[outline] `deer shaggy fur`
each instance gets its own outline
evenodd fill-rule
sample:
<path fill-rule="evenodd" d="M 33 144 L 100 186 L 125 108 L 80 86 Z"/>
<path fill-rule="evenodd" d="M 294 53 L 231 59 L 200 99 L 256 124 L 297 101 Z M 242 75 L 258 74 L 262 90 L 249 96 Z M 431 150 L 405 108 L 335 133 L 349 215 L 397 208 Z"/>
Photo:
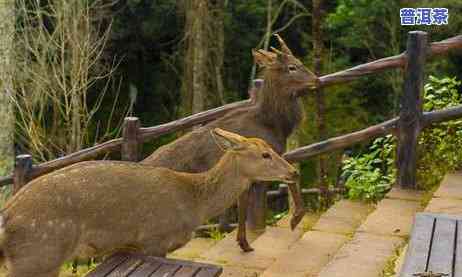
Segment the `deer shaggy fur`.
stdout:
<path fill-rule="evenodd" d="M 11 277 L 57 277 L 63 261 L 76 257 L 95 256 L 112 252 L 118 249 L 135 249 L 147 255 L 161 256 L 182 246 L 189 240 L 194 229 L 208 219 L 218 215 L 233 204 L 241 193 L 249 188 L 251 182 L 275 180 L 293 182 L 297 176 L 297 170 L 279 156 L 261 139 L 248 139 L 216 128 L 213 133 L 216 142 L 225 152 L 218 163 L 207 172 L 195 174 L 176 172 L 169 169 L 152 167 L 135 163 L 112 161 L 94 161 L 78 163 L 41 177 L 31 182 L 9 200 L 0 215 L 0 223 L 1 251 L 7 263 Z"/>

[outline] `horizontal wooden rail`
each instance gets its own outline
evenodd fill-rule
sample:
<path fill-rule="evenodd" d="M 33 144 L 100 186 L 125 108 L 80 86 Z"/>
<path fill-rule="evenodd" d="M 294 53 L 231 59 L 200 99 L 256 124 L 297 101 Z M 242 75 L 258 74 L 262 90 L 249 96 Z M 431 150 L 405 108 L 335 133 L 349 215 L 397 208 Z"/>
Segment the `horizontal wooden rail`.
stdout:
<path fill-rule="evenodd" d="M 305 159 L 321 154 L 338 150 L 368 139 L 374 138 L 388 134 L 392 132 L 396 127 L 397 121 L 398 123 L 398 118 L 394 118 L 387 121 L 367 128 L 365 129 L 348 134 L 336 137 L 320 142 L 316 143 L 306 146 L 295 149 L 284 154 L 283 157 L 287 160 L 291 162 L 298 162 Z"/>
<path fill-rule="evenodd" d="M 11 174 L 0 178 L 0 187 L 3 186 L 5 186 L 13 183 L 13 175 Z"/>
<path fill-rule="evenodd" d="M 116 138 L 108 141 L 76 152 L 63 157 L 58 158 L 50 161 L 45 162 L 33 167 L 28 177 L 31 179 L 35 178 L 53 171 L 78 162 L 91 159 L 102 154 L 120 150 L 122 143 L 122 138 Z M 0 186 L 8 185 L 13 182 L 13 177 L 14 176 L 10 175 L 5 177 L 0 178 Z"/>
<path fill-rule="evenodd" d="M 431 124 L 451 120 L 457 119 L 462 117 L 462 105 L 458 105 L 458 106 L 451 107 L 446 109 L 436 111 L 426 112 L 423 113 L 423 123 L 424 127 L 426 127 Z"/>
<path fill-rule="evenodd" d="M 288 194 L 287 192 L 282 192 L 279 190 L 270 190 L 272 191 L 267 191 L 267 196 L 271 198 L 272 197 L 277 197 L 289 195 Z M 308 188 L 302 188 L 300 192 L 302 193 L 300 194 L 319 194 L 321 193 L 321 189 L 317 188 L 312 188 L 306 189 Z M 341 193 L 345 192 L 345 189 L 343 188 L 334 188 L 327 190 L 327 193 L 332 194 Z"/>
<path fill-rule="evenodd" d="M 301 147 L 288 152 L 283 155 L 285 159 L 291 162 L 298 162 L 311 157 L 322 154 L 345 148 L 366 140 L 382 136 L 387 134 L 392 133 L 396 130 L 399 117 L 397 117 L 382 123 L 369 127 L 365 129 L 341 136 L 331 138 L 327 140 Z M 430 124 L 462 118 L 462 105 L 436 111 L 426 112 L 423 113 L 423 127 L 428 127 Z"/>
<path fill-rule="evenodd" d="M 228 112 L 237 109 L 251 106 L 253 101 L 250 99 L 232 103 L 213 109 L 202 112 L 177 120 L 157 126 L 145 128 L 140 128 L 139 140 L 144 141 L 158 137 L 162 135 L 191 127 L 200 124 L 206 123 L 222 116 Z M 285 157 L 293 162 L 316 155 L 342 148 L 368 138 L 382 135 L 386 133 L 381 128 L 388 129 L 390 122 L 387 122 L 347 135 L 331 139 L 308 146 L 297 149 L 285 154 Z M 360 77 L 388 69 L 404 67 L 407 63 L 405 53 L 381 59 L 320 77 L 320 86 L 328 86 L 340 83 L 351 81 Z M 104 153 L 108 153 L 114 151 L 119 151 L 123 142 L 122 138 L 117 138 L 104 143 L 87 148 L 64 157 L 43 163 L 33 167 L 30 174 L 30 178 L 34 178 L 52 171 L 77 162 L 90 159 Z M 462 34 L 439 42 L 431 43 L 428 53 L 429 56 L 444 54 L 455 49 L 462 49 Z M 460 111 L 457 107 L 448 111 L 442 111 L 427 113 L 423 114 L 426 121 L 437 120 L 441 121 L 447 118 L 457 117 Z M 0 178 L 0 186 L 6 185 L 12 183 L 13 179 L 12 173 L 8 176 Z"/>
<path fill-rule="evenodd" d="M 319 78 L 320 84 L 323 87 L 354 80 L 364 76 L 379 72 L 388 69 L 405 67 L 407 63 L 406 53 L 405 52 L 398 55 L 384 58 L 364 64 L 359 65 L 345 70 L 323 76 Z M 439 42 L 430 43 L 427 55 L 431 57 L 438 55 L 445 54 L 453 50 L 462 49 L 462 34 Z"/>
<path fill-rule="evenodd" d="M 214 120 L 224 115 L 229 112 L 238 108 L 248 107 L 252 105 L 252 101 L 249 99 L 241 101 L 232 103 L 209 110 L 202 112 L 197 113 L 190 116 L 157 126 L 139 129 L 141 133 L 140 138 L 144 141 L 158 137 L 165 134 L 181 130 L 192 127 L 196 125 L 206 123 Z"/>

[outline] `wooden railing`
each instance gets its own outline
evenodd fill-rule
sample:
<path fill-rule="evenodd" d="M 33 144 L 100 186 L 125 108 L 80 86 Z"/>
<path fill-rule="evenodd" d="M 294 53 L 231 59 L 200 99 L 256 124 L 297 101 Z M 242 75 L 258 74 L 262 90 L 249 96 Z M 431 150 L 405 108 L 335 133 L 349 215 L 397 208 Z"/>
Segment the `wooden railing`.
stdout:
<path fill-rule="evenodd" d="M 334 73 L 319 77 L 319 86 L 324 87 L 352 81 L 364 76 L 395 68 L 403 68 L 405 72 L 404 92 L 400 116 L 362 130 L 316 143 L 293 150 L 284 154 L 285 158 L 292 162 L 298 162 L 322 154 L 347 147 L 359 142 L 391 133 L 398 137 L 398 184 L 404 187 L 415 188 L 416 157 L 417 137 L 422 129 L 436 123 L 462 117 L 462 105 L 448 109 L 422 113 L 422 98 L 425 60 L 448 52 L 457 49 L 462 49 L 462 35 L 457 36 L 438 42 L 427 44 L 427 33 L 416 31 L 409 33 L 406 52 L 398 55 L 377 60 Z M 30 155 L 21 155 L 17 156 L 13 173 L 0 179 L 0 187 L 12 183 L 15 192 L 30 180 L 63 167 L 82 161 L 92 159 L 105 153 L 116 152 L 120 151 L 123 160 L 130 161 L 139 161 L 141 144 L 165 134 L 171 133 L 209 122 L 224 115 L 232 110 L 249 107 L 254 102 L 252 98 L 247 100 L 236 102 L 153 127 L 142 128 L 139 119 L 134 117 L 126 118 L 123 127 L 123 136 L 82 150 L 63 157 L 36 165 L 32 165 L 32 159 Z M 266 207 L 257 203 L 249 203 L 255 207 L 249 210 L 263 215 L 265 211 L 258 211 L 259 207 Z M 261 80 L 255 80 L 255 87 L 261 85 Z M 266 197 L 256 197 L 252 199 L 266 199 Z"/>

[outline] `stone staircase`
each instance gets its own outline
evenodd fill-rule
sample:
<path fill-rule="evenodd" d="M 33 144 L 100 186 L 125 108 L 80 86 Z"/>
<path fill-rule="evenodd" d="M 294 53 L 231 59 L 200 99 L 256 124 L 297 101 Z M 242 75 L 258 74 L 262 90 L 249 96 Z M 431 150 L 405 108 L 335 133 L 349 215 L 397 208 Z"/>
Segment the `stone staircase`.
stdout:
<path fill-rule="evenodd" d="M 291 231 L 287 223 L 289 218 L 282 219 L 276 226 L 268 227 L 265 233 L 251 235 L 250 242 L 255 251 L 248 253 L 241 252 L 235 241 L 234 232 L 218 242 L 196 238 L 183 248 L 176 251 L 170 256 L 182 259 L 188 259 L 221 265 L 224 269 L 223 277 L 280 277 L 284 276 L 295 277 L 309 276 L 326 277 L 369 277 L 390 276 L 399 269 L 399 263 L 402 259 L 406 243 L 411 230 L 415 213 L 424 210 L 427 200 L 431 199 L 425 211 L 462 214 L 462 174 L 448 174 L 432 198 L 418 191 L 409 191 L 396 188 L 389 192 L 385 198 L 376 205 L 372 205 L 348 200 L 340 200 L 322 215 L 308 215 L 296 230 Z"/>

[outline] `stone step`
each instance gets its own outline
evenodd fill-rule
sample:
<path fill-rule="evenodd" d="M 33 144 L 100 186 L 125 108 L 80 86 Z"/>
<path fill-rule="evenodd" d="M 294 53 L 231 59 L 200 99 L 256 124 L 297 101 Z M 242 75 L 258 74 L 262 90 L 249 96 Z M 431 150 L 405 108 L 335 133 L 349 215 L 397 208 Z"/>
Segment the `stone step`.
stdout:
<path fill-rule="evenodd" d="M 410 233 L 415 213 L 423 210 L 423 193 L 409 190 L 395 189 L 388 193 L 386 198 L 379 202 L 375 209 L 360 226 L 352 239 L 342 246 L 329 263 L 323 268 L 317 277 L 347 277 L 351 276 L 360 277 L 377 277 L 382 276 L 384 268 L 392 259 L 396 258 L 397 250 L 405 244 L 406 239 Z"/>
<path fill-rule="evenodd" d="M 220 241 L 214 239 L 208 238 L 203 238 L 199 237 L 191 240 L 186 245 L 179 249 L 167 255 L 168 258 L 187 260 L 193 260 L 198 258 L 212 247 Z"/>
<path fill-rule="evenodd" d="M 218 244 L 209 251 L 200 256 L 200 261 L 211 263 L 263 270 L 273 263 L 278 256 L 288 250 L 290 246 L 300 238 L 303 232 L 299 229 L 292 231 L 290 229 L 281 227 L 267 227 L 265 232 L 251 243 L 251 245 L 256 251 L 246 253 L 241 251 L 233 239 L 231 246 L 229 243 Z"/>
<path fill-rule="evenodd" d="M 435 192 L 426 209 L 427 212 L 444 213 L 454 215 L 458 215 L 462 214 L 462 171 L 457 173 L 447 174 L 442 181 L 439 187 Z"/>
<path fill-rule="evenodd" d="M 261 277 L 276 277 L 289 276 L 293 277 L 304 276 L 314 276 L 319 273 L 323 266 L 325 266 L 337 251 L 349 240 L 351 235 L 354 231 L 373 209 L 372 205 L 346 200 L 342 200 L 337 202 L 327 211 L 322 215 L 312 229 L 304 234 L 290 249 L 280 255 L 277 260 L 273 263 L 262 273 Z"/>
<path fill-rule="evenodd" d="M 248 276 L 254 277 L 258 276 L 281 255 L 287 251 L 302 235 L 307 228 L 310 228 L 320 215 L 314 214 L 309 214 L 304 217 L 299 225 L 294 231 L 290 230 L 289 225 L 290 215 L 282 219 L 274 226 L 268 226 L 263 234 L 258 235 L 250 233 L 250 238 L 249 242 L 255 251 L 247 253 L 241 251 L 235 240 L 235 235 L 228 236 L 202 255 L 197 261 L 222 265 L 224 269 L 224 271 L 221 277 L 239 276 L 239 277 Z"/>
<path fill-rule="evenodd" d="M 377 277 L 382 276 L 382 272 L 389 259 L 396 253 L 396 249 L 400 247 L 404 243 L 404 239 L 397 236 L 386 236 L 371 234 L 363 232 L 357 232 L 352 240 L 345 244 L 334 257 L 330 263 L 319 273 L 318 277 L 344 277 L 349 276 L 362 277 Z"/>

